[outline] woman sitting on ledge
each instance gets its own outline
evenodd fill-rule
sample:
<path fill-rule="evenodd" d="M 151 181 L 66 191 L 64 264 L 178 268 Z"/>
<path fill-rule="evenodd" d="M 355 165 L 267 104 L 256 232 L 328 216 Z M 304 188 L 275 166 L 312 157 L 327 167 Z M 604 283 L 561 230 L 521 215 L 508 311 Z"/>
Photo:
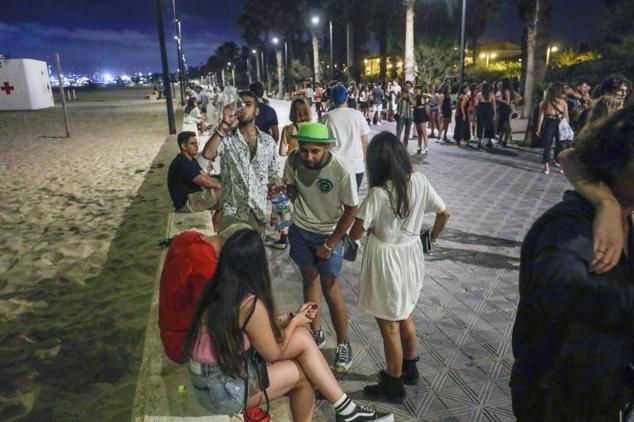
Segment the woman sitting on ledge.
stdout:
<path fill-rule="evenodd" d="M 189 371 L 195 394 L 199 402 L 213 414 L 236 414 L 287 394 L 290 399 L 290 409 L 294 421 L 311 421 L 313 416 L 315 388 L 334 406 L 337 421 L 393 421 L 393 414 L 382 414 L 354 403 L 342 390 L 313 339 L 304 326 L 314 318 L 317 308 L 316 304 L 306 303 L 295 313 L 276 318 L 267 260 L 261 235 L 252 230 L 240 230 L 228 239 L 220 255 L 216 274 L 202 294 L 185 345 L 190 356 Z"/>

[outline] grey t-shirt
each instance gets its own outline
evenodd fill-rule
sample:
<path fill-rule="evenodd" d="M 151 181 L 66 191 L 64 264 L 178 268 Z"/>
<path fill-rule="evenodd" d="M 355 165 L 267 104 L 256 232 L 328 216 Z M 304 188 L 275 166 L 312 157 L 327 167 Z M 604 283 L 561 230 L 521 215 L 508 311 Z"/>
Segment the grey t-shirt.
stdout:
<path fill-rule="evenodd" d="M 344 211 L 344 205 L 351 206 L 357 206 L 359 201 L 357 192 L 356 177 L 354 172 L 346 160 L 334 153 L 329 152 L 330 156 L 326 165 L 320 169 L 310 169 L 303 164 L 296 150 L 290 154 L 287 160 L 283 179 L 285 184 L 295 186 L 297 193 L 297 197 L 293 203 L 294 208 L 292 215 L 293 223 L 301 228 L 315 233 L 330 234 L 334 232 L 336 226 Z"/>
<path fill-rule="evenodd" d="M 382 88 L 380 87 L 375 87 L 373 91 L 373 104 L 377 104 L 378 105 L 383 103 L 384 96 L 384 92 Z"/>

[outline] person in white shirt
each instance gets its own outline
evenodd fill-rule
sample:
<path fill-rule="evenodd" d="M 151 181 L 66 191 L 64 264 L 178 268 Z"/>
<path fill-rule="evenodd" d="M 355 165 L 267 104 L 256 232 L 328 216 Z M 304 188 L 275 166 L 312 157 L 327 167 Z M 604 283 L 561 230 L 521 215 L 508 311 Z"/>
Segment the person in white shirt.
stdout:
<path fill-rule="evenodd" d="M 349 162 L 356 177 L 358 191 L 362 183 L 365 169 L 365 157 L 368 144 L 370 130 L 369 126 L 362 113 L 347 106 L 348 92 L 345 86 L 340 84 L 333 87 L 331 91 L 335 108 L 324 115 L 322 121 L 328 128 L 331 136 L 336 139 L 335 143 L 331 150 L 344 158 Z"/>

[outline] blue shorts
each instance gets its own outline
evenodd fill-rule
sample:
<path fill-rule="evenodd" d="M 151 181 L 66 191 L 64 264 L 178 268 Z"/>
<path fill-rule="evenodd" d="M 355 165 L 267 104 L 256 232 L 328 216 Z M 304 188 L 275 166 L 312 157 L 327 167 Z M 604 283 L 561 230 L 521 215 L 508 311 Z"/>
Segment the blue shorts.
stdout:
<path fill-rule="evenodd" d="M 218 415 L 222 415 L 237 414 L 242 412 L 244 408 L 247 385 L 247 381 L 240 378 L 234 378 L 224 375 L 217 364 L 209 364 L 199 363 L 191 360 L 188 364 L 190 379 L 193 386 L 194 394 L 200 404 L 208 410 L 211 414 Z M 248 395 L 252 396 L 255 392 L 259 391 L 258 384 L 258 376 L 256 371 L 249 361 L 248 368 Z"/>
<path fill-rule="evenodd" d="M 303 229 L 292 223 L 289 229 L 288 236 L 290 247 L 290 258 L 302 269 L 306 269 L 311 267 L 315 267 L 322 278 L 327 278 L 340 277 L 342 270 L 343 244 L 343 240 L 340 240 L 333 249 L 330 259 L 318 259 L 315 254 L 317 249 L 326 241 L 330 238 L 330 234 L 322 234 L 309 231 Z"/>

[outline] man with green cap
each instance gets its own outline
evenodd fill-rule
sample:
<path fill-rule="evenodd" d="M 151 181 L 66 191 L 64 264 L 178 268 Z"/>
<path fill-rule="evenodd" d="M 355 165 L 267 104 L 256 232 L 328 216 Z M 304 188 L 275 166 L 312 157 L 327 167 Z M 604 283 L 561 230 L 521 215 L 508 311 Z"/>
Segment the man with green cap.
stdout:
<path fill-rule="evenodd" d="M 319 303 L 323 292 L 330 311 L 337 338 L 337 351 L 335 361 L 335 369 L 345 371 L 350 367 L 352 359 L 348 333 L 346 305 L 339 286 L 342 266 L 343 238 L 353 222 L 358 203 L 356 176 L 349 163 L 340 156 L 328 150 L 334 141 L 325 125 L 311 122 L 302 124 L 296 137 L 300 146 L 289 155 L 285 168 L 283 180 L 286 185 L 287 193 L 293 203 L 292 224 L 289 229 L 290 256 L 300 268 L 304 284 L 304 301 Z M 321 328 L 319 310 L 311 325 L 313 336 L 317 344 L 321 347 L 325 344 L 325 336 Z"/>

